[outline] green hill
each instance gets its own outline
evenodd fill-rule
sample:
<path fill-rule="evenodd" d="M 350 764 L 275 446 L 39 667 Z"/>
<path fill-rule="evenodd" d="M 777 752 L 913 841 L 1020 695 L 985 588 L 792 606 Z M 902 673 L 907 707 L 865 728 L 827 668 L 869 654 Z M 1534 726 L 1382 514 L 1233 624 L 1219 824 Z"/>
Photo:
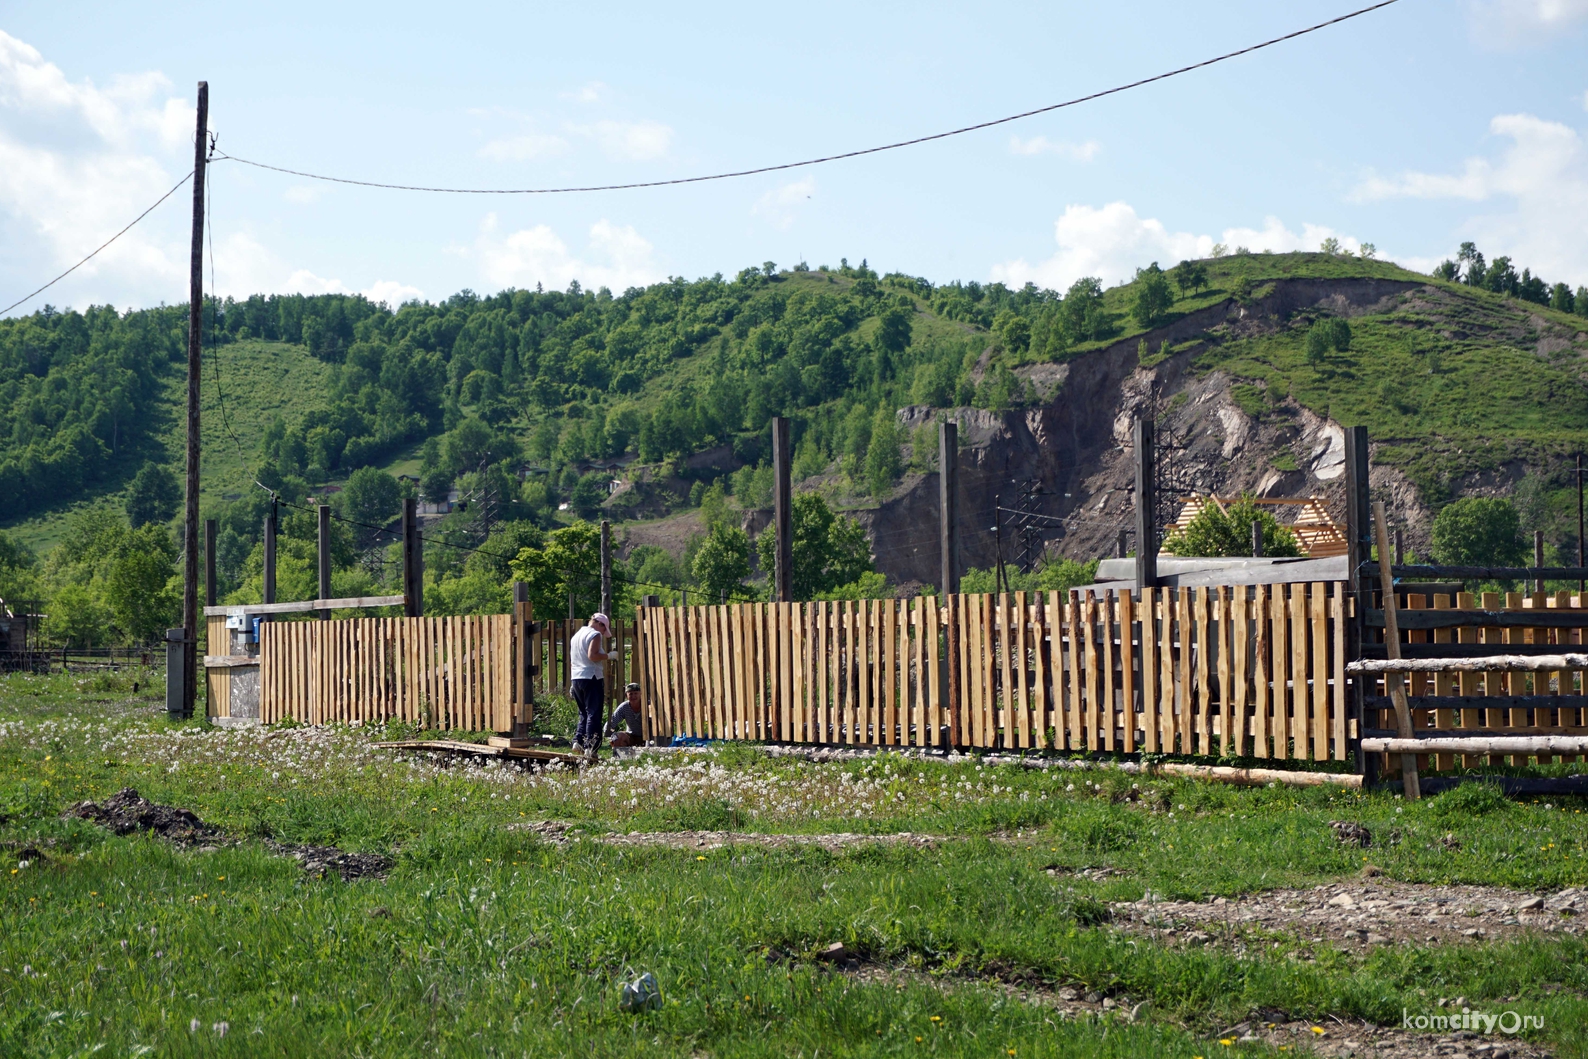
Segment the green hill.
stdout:
<path fill-rule="evenodd" d="M 1288 398 L 1338 422 L 1367 424 L 1379 446 L 1377 460 L 1401 467 L 1435 505 L 1468 477 L 1516 460 L 1540 464 L 1588 441 L 1585 318 L 1520 298 L 1418 274 L 1386 262 L 1334 254 L 1240 254 L 1198 262 L 1203 275 L 1153 272 L 1110 290 L 1082 282 L 1065 293 L 970 283 L 943 284 L 859 267 L 744 270 L 732 279 L 673 280 L 638 291 L 461 293 L 438 304 L 409 304 L 392 311 L 351 295 L 259 297 L 210 305 L 204 380 L 204 506 L 249 536 L 262 494 L 253 481 L 300 497 L 368 465 L 415 474 L 435 497 L 458 485 L 503 512 L 555 524 L 562 502 L 588 508 L 599 466 L 622 460 L 650 467 L 612 507 L 615 517 L 657 515 L 688 504 L 691 483 L 765 460 L 770 417 L 793 417 L 802 474 L 828 473 L 854 497 L 885 488 L 905 468 L 872 455 L 873 437 L 903 405 L 1013 407 L 1040 399 L 1021 371 L 1039 362 L 1077 360 L 1134 339 L 1145 364 L 1189 350 L 1194 371 L 1229 371 L 1243 408 L 1257 416 Z M 120 502 L 133 473 L 150 460 L 180 472 L 185 312 L 180 307 L 135 311 L 44 312 L 0 323 L 0 490 L 13 497 L 2 523 L 38 551 L 50 548 L 72 510 Z M 1350 343 L 1308 355 L 1308 335 L 1327 309 L 1256 319 L 1274 280 L 1349 282 L 1368 278 L 1416 285 L 1416 295 L 1350 320 Z M 1182 324 L 1233 300 L 1255 307 L 1251 326 L 1186 331 Z M 509 473 L 529 467 L 526 487 Z"/>

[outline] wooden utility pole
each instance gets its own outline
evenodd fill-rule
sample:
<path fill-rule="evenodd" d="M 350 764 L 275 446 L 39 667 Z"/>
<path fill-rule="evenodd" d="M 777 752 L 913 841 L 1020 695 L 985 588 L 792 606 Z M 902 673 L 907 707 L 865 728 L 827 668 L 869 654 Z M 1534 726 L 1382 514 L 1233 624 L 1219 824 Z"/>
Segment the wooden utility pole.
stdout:
<path fill-rule="evenodd" d="M 774 585 L 776 602 L 792 602 L 791 458 L 789 420 L 785 417 L 779 416 L 772 419 L 773 449 L 775 553 Z"/>
<path fill-rule="evenodd" d="M 527 583 L 515 580 L 512 584 L 518 653 L 516 660 L 517 714 L 512 735 L 517 738 L 527 738 L 533 718 L 533 681 L 537 671 L 532 660 L 532 650 L 536 629 L 532 620 L 532 611 Z"/>
<path fill-rule="evenodd" d="M 1579 568 L 1585 567 L 1585 547 L 1584 538 L 1585 530 L 1584 507 L 1584 476 L 1583 457 L 1579 454 L 1576 458 L 1576 468 L 1578 513 L 1577 564 Z M 1579 580 L 1579 598 L 1577 606 L 1583 606 L 1583 598 L 1588 582 Z"/>
<path fill-rule="evenodd" d="M 186 469 L 185 489 L 183 627 L 181 698 L 184 716 L 192 716 L 197 692 L 198 568 L 199 537 L 200 431 L 200 391 L 203 315 L 203 235 L 206 173 L 208 82 L 198 82 L 191 240 L 190 247 L 190 302 L 188 348 Z"/>
<path fill-rule="evenodd" d="M 959 542 L 957 512 L 958 482 L 957 424 L 949 420 L 939 423 L 939 464 L 940 552 L 942 597 L 946 602 L 947 596 L 959 593 Z"/>
<path fill-rule="evenodd" d="M 1150 418 L 1138 418 L 1134 425 L 1133 437 L 1135 466 L 1136 584 L 1138 594 L 1146 589 L 1156 587 L 1158 539 L 1156 521 L 1155 423 Z"/>
<path fill-rule="evenodd" d="M 610 520 L 602 519 L 600 525 L 600 611 L 611 619 L 612 611 L 611 548 Z"/>
<path fill-rule="evenodd" d="M 205 519 L 204 524 L 205 588 L 206 607 L 212 607 L 217 605 L 216 557 L 217 521 L 213 519 Z"/>
<path fill-rule="evenodd" d="M 404 611 L 406 617 L 419 617 L 423 615 L 422 589 L 422 551 L 417 519 L 417 498 L 409 497 L 404 499 L 402 519 L 402 560 Z"/>
<path fill-rule="evenodd" d="M 317 505 L 317 554 L 318 576 L 318 599 L 331 599 L 330 508 L 327 504 Z M 332 612 L 323 610 L 318 612 L 319 620 L 329 620 Z"/>
<path fill-rule="evenodd" d="M 276 603 L 277 530 L 278 520 L 276 501 L 272 499 L 270 511 L 265 517 L 263 527 L 262 603 Z"/>
<path fill-rule="evenodd" d="M 1264 544 L 1261 520 L 1253 519 L 1250 525 L 1252 557 L 1264 557 Z"/>
<path fill-rule="evenodd" d="M 1542 530 L 1534 530 L 1533 555 L 1535 569 L 1544 567 L 1544 535 Z M 1540 577 L 1535 577 L 1533 588 L 1535 594 L 1544 592 L 1544 580 Z"/>

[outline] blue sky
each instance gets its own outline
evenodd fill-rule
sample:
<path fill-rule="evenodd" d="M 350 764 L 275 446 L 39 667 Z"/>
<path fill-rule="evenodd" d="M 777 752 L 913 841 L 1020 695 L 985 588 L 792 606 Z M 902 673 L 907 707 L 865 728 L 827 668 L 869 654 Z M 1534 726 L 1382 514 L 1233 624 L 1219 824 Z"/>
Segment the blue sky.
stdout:
<path fill-rule="evenodd" d="M 1588 285 L 1588 0 L 1402 0 L 1390 8 L 1252 56 L 1073 109 L 881 156 L 692 187 L 556 196 L 444 196 L 328 185 L 222 162 L 211 174 L 215 267 L 221 293 L 359 291 L 390 301 L 512 286 L 625 286 L 774 262 L 836 265 L 841 257 L 943 281 L 960 278 L 1063 287 L 1082 274 L 1117 283 L 1142 264 L 1204 254 L 1217 241 L 1259 249 L 1313 248 L 1327 234 L 1425 269 L 1469 239 L 1555 280 Z M 265 4 L 92 4 L 57 1 L 0 4 L 0 306 L 21 296 L 92 249 L 166 191 L 191 165 L 193 83 L 210 81 L 212 126 L 222 150 L 277 165 L 363 179 L 442 185 L 524 187 L 679 177 L 845 151 L 1029 109 L 1208 57 L 1351 10 L 1352 1 L 1011 5 L 802 3 L 795 5 Z M 108 302 L 123 307 L 186 301 L 185 191 L 79 273 L 21 309 Z"/>

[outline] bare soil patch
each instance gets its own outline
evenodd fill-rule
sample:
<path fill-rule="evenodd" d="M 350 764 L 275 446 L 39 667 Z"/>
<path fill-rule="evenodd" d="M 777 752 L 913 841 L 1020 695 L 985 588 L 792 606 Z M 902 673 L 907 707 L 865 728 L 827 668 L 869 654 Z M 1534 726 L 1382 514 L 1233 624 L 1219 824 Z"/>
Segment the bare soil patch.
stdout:
<path fill-rule="evenodd" d="M 1208 1040 L 1209 1055 L 1227 1045 L 1261 1043 L 1298 1054 L 1361 1059 L 1550 1059 L 1550 1053 L 1534 1044 L 1500 1032 L 1419 1032 L 1333 1017 L 1317 1022 L 1297 1020 L 1281 1012 L 1267 1012 L 1264 1016 L 1220 1030 Z M 1012 1000 L 1052 1009 L 1059 1018 L 1112 1020 L 1127 1023 L 1151 1017 L 1149 1003 L 1124 996 L 1108 996 L 1083 986 L 1055 986 L 993 963 L 980 974 L 941 975 L 912 967 L 892 966 L 868 961 L 839 943 L 834 943 L 809 959 L 855 981 L 897 986 L 915 982 L 946 990 L 973 984 L 1000 989 Z M 767 958 L 774 962 L 799 958 L 771 949 Z M 1496 1015 L 1507 1008 L 1504 1004 L 1485 1004 L 1484 1009 Z M 1454 1006 L 1436 1009 L 1437 1013 L 1458 1014 L 1461 1009 Z"/>
<path fill-rule="evenodd" d="M 1219 943 L 1241 951 L 1274 946 L 1280 934 L 1311 942 L 1357 949 L 1393 944 L 1453 943 L 1502 939 L 1533 931 L 1582 935 L 1588 894 L 1575 887 L 1544 895 L 1486 886 L 1432 886 L 1377 879 L 1339 881 L 1306 889 L 1289 889 L 1198 901 L 1166 901 L 1150 892 L 1139 901 L 1112 903 L 1114 923 L 1124 928 L 1148 933 L 1161 940 L 1194 945 Z"/>
<path fill-rule="evenodd" d="M 131 788 L 125 788 L 101 803 L 88 801 L 76 803 L 67 811 L 66 816 L 90 821 L 119 835 L 148 832 L 182 847 L 212 850 L 237 841 L 218 828 L 206 823 L 189 810 L 150 802 Z M 347 881 L 363 877 L 381 877 L 391 866 L 390 858 L 374 853 L 349 853 L 334 847 L 280 843 L 267 840 L 266 845 L 275 854 L 295 858 L 307 873 L 320 877 L 333 872 Z"/>

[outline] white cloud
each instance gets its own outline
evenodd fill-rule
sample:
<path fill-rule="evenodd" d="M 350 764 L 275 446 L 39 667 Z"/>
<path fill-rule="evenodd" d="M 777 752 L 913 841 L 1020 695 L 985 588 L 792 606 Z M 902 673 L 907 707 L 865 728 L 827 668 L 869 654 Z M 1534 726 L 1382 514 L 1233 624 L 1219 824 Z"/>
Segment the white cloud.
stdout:
<path fill-rule="evenodd" d="M 0 31 L 0 214 L 8 214 L 20 236 L 6 250 L 14 268 L 48 275 L 78 261 L 167 192 L 187 167 L 180 154 L 191 150 L 192 109 L 184 100 L 164 97 L 170 83 L 157 72 L 114 78 L 106 89 L 86 80 L 75 83 L 31 46 Z M 41 299 L 74 304 L 139 296 L 149 300 L 186 289 L 187 253 L 180 225 L 183 210 L 166 205 Z M 28 312 L 40 302 L 31 302 L 18 310 Z M 180 191 L 172 197 L 180 203 L 188 197 Z"/>
<path fill-rule="evenodd" d="M 773 226 L 781 230 L 789 229 L 796 218 L 796 210 L 812 197 L 817 186 L 813 177 L 807 177 L 798 181 L 786 184 L 763 194 L 752 208 L 753 215 L 766 217 Z"/>
<path fill-rule="evenodd" d="M 1080 144 L 1049 140 L 1045 135 L 1039 135 L 1023 141 L 1017 136 L 1011 136 L 1010 149 L 1013 154 L 1031 156 L 1045 154 L 1055 154 L 1074 161 L 1090 162 L 1102 148 L 1098 142 L 1090 140 Z"/>
<path fill-rule="evenodd" d="M 656 282 L 664 276 L 653 260 L 653 246 L 631 226 L 616 226 L 603 218 L 590 227 L 588 246 L 584 258 L 574 256 L 565 242 L 548 226 L 543 224 L 501 235 L 495 213 L 486 216 L 472 252 L 479 259 L 483 275 L 491 285 L 527 288 L 539 283 L 548 289 L 563 289 L 575 278 L 587 289 L 609 288 L 615 291 Z"/>
<path fill-rule="evenodd" d="M 1588 18 L 1588 0 L 1468 0 L 1473 39 L 1488 46 L 1509 46 L 1551 42 L 1558 39 L 1560 33 L 1572 24 Z"/>
<path fill-rule="evenodd" d="M 1470 218 L 1462 227 L 1488 254 L 1505 254 L 1549 277 L 1575 283 L 1588 282 L 1588 146 L 1579 132 L 1563 124 L 1526 114 L 1498 115 L 1490 121 L 1490 132 L 1511 142 L 1494 158 L 1468 158 L 1457 174 L 1406 173 L 1392 180 L 1371 176 L 1356 189 L 1355 196 L 1366 201 L 1398 198 L 1457 199 L 1480 203 L 1505 201 L 1511 208 Z"/>
<path fill-rule="evenodd" d="M 1030 281 L 1047 288 L 1063 290 L 1082 276 L 1097 276 L 1107 285 L 1131 279 L 1136 269 L 1156 260 L 1165 268 L 1183 259 L 1208 256 L 1216 242 L 1262 251 L 1315 250 L 1325 238 L 1334 237 L 1354 253 L 1360 246 L 1357 240 L 1325 226 L 1304 224 L 1300 235 L 1290 230 L 1277 218 L 1268 217 L 1261 228 L 1231 227 L 1217 237 L 1186 232 L 1171 232 L 1157 219 L 1140 217 L 1130 205 L 1121 201 L 1098 207 L 1070 204 L 1055 224 L 1056 254 L 1034 264 L 1021 259 L 993 265 L 990 278 L 1016 287 Z"/>
<path fill-rule="evenodd" d="M 629 161 L 654 159 L 666 154 L 671 145 L 673 130 L 669 126 L 653 121 L 623 122 L 612 120 L 605 120 L 586 126 L 575 126 L 575 130 L 593 138 L 609 156 L 615 159 Z"/>
<path fill-rule="evenodd" d="M 569 148 L 568 140 L 556 135 L 531 133 L 492 139 L 477 152 L 482 157 L 497 161 L 524 161 L 552 157 L 566 153 Z"/>
<path fill-rule="evenodd" d="M 216 289 L 221 296 L 245 297 L 259 292 L 315 294 L 337 293 L 342 294 L 360 293 L 373 302 L 385 302 L 393 308 L 408 300 L 424 298 L 423 292 L 417 288 L 394 280 L 379 280 L 357 291 L 339 279 L 323 277 L 306 268 L 293 268 L 278 255 L 245 231 L 231 234 L 215 247 L 214 262 Z"/>

